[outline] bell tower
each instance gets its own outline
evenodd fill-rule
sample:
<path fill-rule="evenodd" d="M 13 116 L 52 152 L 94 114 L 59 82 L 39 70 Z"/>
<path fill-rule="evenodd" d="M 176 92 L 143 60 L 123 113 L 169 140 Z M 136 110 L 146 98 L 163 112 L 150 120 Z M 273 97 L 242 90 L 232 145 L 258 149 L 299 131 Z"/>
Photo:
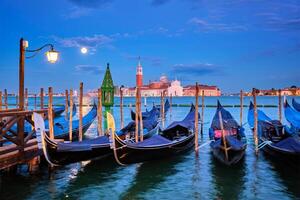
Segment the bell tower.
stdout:
<path fill-rule="evenodd" d="M 142 67 L 140 62 L 140 58 L 139 56 L 139 60 L 136 73 L 136 87 L 140 87 L 139 88 L 143 86 L 143 74 Z"/>

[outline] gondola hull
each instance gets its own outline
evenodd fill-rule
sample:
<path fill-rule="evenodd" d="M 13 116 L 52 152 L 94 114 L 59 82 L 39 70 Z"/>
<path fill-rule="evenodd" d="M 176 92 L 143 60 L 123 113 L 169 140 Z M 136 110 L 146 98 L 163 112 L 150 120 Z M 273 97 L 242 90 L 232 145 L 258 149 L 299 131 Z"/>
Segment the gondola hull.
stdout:
<path fill-rule="evenodd" d="M 245 147 L 245 148 L 241 150 L 228 150 L 228 159 L 226 159 L 226 157 L 224 149 L 220 148 L 211 148 L 212 150 L 212 152 L 215 158 L 222 163 L 228 166 L 234 165 L 238 163 L 239 161 L 243 159 L 245 154 L 246 146 Z"/>
<path fill-rule="evenodd" d="M 109 143 L 104 144 L 100 145 L 95 145 L 94 147 L 84 150 L 64 151 L 59 151 L 56 143 L 54 143 L 46 137 L 45 140 L 45 147 L 47 150 L 47 155 L 50 162 L 56 165 L 64 165 L 77 162 L 91 160 L 100 159 L 111 155 L 112 153 Z M 102 136 L 105 137 L 107 136 Z"/>
<path fill-rule="evenodd" d="M 195 135 L 193 134 L 189 136 L 184 140 L 163 146 L 141 147 L 141 148 L 133 146 L 130 145 L 125 143 L 117 138 L 116 137 L 115 143 L 116 141 L 116 151 L 115 149 L 116 156 L 120 163 L 124 164 L 128 164 L 137 163 L 148 161 L 160 159 L 167 157 L 174 156 L 178 155 L 191 149 L 194 145 L 194 139 Z"/>
<path fill-rule="evenodd" d="M 262 149 L 262 150 L 265 154 L 269 156 L 274 160 L 278 161 L 283 162 L 294 165 L 300 165 L 300 153 L 293 153 L 277 148 L 271 144 L 266 144 Z M 267 140 L 263 139 L 265 138 L 260 138 L 260 143 L 261 143 Z"/>

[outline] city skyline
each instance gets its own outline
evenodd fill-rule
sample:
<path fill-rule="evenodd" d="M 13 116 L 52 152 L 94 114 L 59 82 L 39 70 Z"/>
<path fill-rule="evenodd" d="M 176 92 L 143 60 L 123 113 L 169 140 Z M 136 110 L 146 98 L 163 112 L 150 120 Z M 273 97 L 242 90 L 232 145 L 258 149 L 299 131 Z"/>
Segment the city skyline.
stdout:
<path fill-rule="evenodd" d="M 37 0 L 28 2 L 4 0 L 0 2 L 1 29 L 0 31 L 2 51 L 0 55 L 0 68 L 2 76 L 0 80 L 1 91 L 6 88 L 11 92 L 17 91 L 18 85 L 19 38 L 23 37 L 29 41 L 29 49 L 36 48 L 45 43 L 53 43 L 55 47 L 61 54 L 57 64 L 49 64 L 41 53 L 37 58 L 26 60 L 25 79 L 25 86 L 31 91 L 38 91 L 40 87 L 52 86 L 55 91 L 79 87 L 79 82 L 83 81 L 85 90 L 100 87 L 107 63 L 109 62 L 115 85 L 135 85 L 136 67 L 140 55 L 144 73 L 144 83 L 155 80 L 163 74 L 167 75 L 171 79 L 178 78 L 184 85 L 193 84 L 197 81 L 201 84 L 216 85 L 225 93 L 232 93 L 237 92 L 241 89 L 250 91 L 252 87 L 263 88 L 282 88 L 294 85 L 299 86 L 300 40 L 299 36 L 300 18 L 300 3 L 296 1 L 237 1 L 233 0 L 225 1 L 188 0 L 184 1 L 174 0 L 151 0 L 130 4 L 126 1 L 90 0 L 92 1 L 74 0 L 43 2 Z M 84 55 L 81 50 L 84 46 L 88 50 Z"/>

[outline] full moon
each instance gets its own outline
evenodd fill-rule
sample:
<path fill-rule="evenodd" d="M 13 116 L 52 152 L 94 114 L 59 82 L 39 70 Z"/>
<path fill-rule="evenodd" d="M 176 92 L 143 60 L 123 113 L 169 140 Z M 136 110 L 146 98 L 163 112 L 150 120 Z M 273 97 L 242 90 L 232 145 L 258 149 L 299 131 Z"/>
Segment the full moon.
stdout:
<path fill-rule="evenodd" d="M 87 48 L 83 47 L 81 49 L 81 53 L 84 54 L 86 54 L 88 50 Z"/>

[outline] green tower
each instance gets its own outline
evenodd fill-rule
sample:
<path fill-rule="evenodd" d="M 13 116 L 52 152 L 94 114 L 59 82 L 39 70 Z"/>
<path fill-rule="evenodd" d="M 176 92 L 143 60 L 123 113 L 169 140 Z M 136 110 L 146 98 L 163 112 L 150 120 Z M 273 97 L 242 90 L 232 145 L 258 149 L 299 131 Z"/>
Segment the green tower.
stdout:
<path fill-rule="evenodd" d="M 112 78 L 111 73 L 109 67 L 109 63 L 107 63 L 107 66 L 104 78 L 102 84 L 101 88 L 102 94 L 102 104 L 105 108 L 105 112 L 104 117 L 105 117 L 104 124 L 104 129 L 108 128 L 107 127 L 106 114 L 106 112 L 110 112 L 111 114 L 111 108 L 114 104 L 114 87 Z"/>

